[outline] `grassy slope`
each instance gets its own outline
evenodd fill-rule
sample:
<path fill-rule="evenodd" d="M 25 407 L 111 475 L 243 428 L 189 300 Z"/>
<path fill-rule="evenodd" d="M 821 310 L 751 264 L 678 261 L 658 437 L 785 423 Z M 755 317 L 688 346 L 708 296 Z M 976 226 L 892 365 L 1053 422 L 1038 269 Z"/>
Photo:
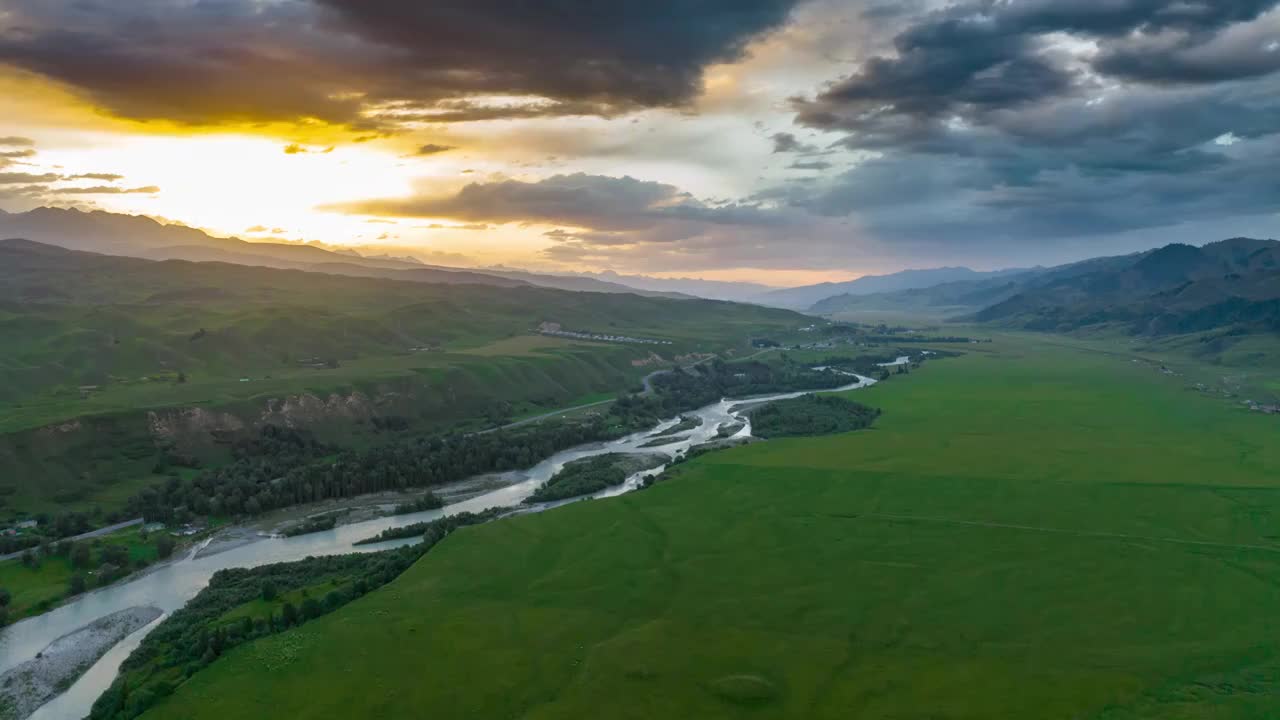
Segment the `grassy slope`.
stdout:
<path fill-rule="evenodd" d="M 411 283 L 209 263 L 154 262 L 47 250 L 23 250 L 0 243 L 0 400 L 11 408 L 0 419 L 0 430 L 12 431 L 91 413 L 180 404 L 213 403 L 305 389 L 346 387 L 357 379 L 412 375 L 417 370 L 481 363 L 487 355 L 520 355 L 547 342 L 523 338 L 542 321 L 556 321 L 570 328 L 673 340 L 674 346 L 626 346 L 630 357 L 644 357 L 650 351 L 722 350 L 739 344 L 751 333 L 801 324 L 801 316 L 781 311 L 709 301 L 677 301 L 626 295 L 577 293 L 545 289 Z M 342 367 L 330 370 L 302 366 L 311 358 L 337 361 Z M 424 345 L 442 349 L 443 353 L 413 352 Z M 99 387 L 82 399 L 80 386 Z M 188 376 L 185 384 L 175 383 L 179 370 Z"/>
<path fill-rule="evenodd" d="M 626 388 L 648 370 L 631 364 L 657 350 L 667 359 L 681 352 L 745 348 L 746 337 L 805 323 L 801 315 L 743 305 L 550 290 L 400 282 L 213 263 L 155 262 L 0 242 L 0 455 L 0 515 L 114 507 L 156 478 L 152 473 L 160 454 L 147 411 L 194 407 L 229 413 L 251 429 L 269 400 L 310 393 L 322 399 L 358 391 L 382 414 L 409 418 L 416 433 L 457 426 L 488 417 L 501 402 L 511 417 L 537 414 Z M 673 345 L 627 345 L 571 341 L 530 334 L 544 320 L 570 328 L 670 339 Z M 348 444 L 379 440 L 367 423 L 361 427 L 339 414 L 299 421 L 328 441 Z M 177 440 L 183 451 L 212 464 L 225 460 L 225 448 L 192 431 Z M 337 367 L 310 367 L 312 358 L 337 361 Z"/>
<path fill-rule="evenodd" d="M 240 395 L 218 392 L 205 399 L 193 399 L 190 404 L 255 416 L 264 399 L 287 393 L 315 393 L 321 397 L 338 388 L 356 389 L 376 397 L 379 393 L 398 392 L 407 400 L 386 410 L 415 417 L 415 430 L 438 430 L 480 417 L 496 400 L 511 402 L 511 416 L 538 414 L 613 390 L 610 396 L 638 379 L 645 370 L 630 367 L 631 350 L 614 346 L 563 346 L 562 341 L 552 341 L 538 352 L 517 354 L 508 342 L 509 355 L 474 355 L 463 353 L 435 353 L 421 355 L 423 367 L 380 371 L 371 367 L 363 377 L 348 369 L 314 371 L 316 376 L 288 381 L 282 378 L 264 388 L 251 382 L 228 385 Z M 69 434 L 30 430 L 0 436 L 0 481 L 2 512 L 53 512 L 117 507 L 136 491 L 163 478 L 151 474 L 160 453 L 149 433 L 144 410 L 173 403 L 174 397 L 161 397 L 153 407 L 135 396 L 136 409 L 82 419 L 83 430 Z M 344 444 L 379 441 L 370 426 L 336 422 L 314 429 L 327 440 Z M 204 461 L 218 463 L 216 446 Z"/>
<path fill-rule="evenodd" d="M 290 717 L 294 718 L 433 717 L 965 718 L 1217 719 L 1270 717 L 1280 701 L 1272 682 L 1280 667 L 1280 451 L 1274 420 L 1183 391 L 1180 381 L 1135 367 L 1124 359 L 1008 338 L 853 396 L 886 411 L 873 430 L 848 435 L 775 441 L 708 455 L 688 465 L 681 477 L 645 492 L 468 529 L 442 544 L 395 583 L 338 612 L 287 634 L 239 648 L 198 675 L 146 718 Z"/>

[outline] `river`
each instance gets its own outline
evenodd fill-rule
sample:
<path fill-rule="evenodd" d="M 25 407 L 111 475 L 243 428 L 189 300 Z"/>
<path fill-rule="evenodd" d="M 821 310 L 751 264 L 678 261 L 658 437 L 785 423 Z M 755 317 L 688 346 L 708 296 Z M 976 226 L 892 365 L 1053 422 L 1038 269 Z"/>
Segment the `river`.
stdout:
<path fill-rule="evenodd" d="M 685 414 L 703 420 L 697 428 L 677 435 L 674 443 L 653 448 L 638 447 L 679 422 L 679 418 L 664 421 L 653 428 L 611 442 L 586 444 L 560 452 L 517 474 L 520 479 L 514 484 L 435 510 L 344 525 L 328 531 L 289 538 L 268 538 L 200 558 L 194 549 L 181 560 L 162 565 L 130 581 L 90 592 L 52 611 L 16 623 L 0 631 L 0 673 L 34 657 L 52 641 L 102 617 L 130 607 L 148 605 L 160 608 L 166 615 L 178 609 L 198 593 L 217 570 L 297 560 L 313 556 L 382 550 L 418 542 L 413 538 L 353 547 L 353 543 L 392 527 L 407 525 L 466 511 L 477 512 L 488 508 L 519 505 L 570 461 L 607 453 L 663 454 L 674 460 L 693 446 L 715 440 L 720 427 L 746 423 L 733 437 L 750 437 L 750 420 L 733 409 L 740 404 L 795 398 L 809 393 L 792 392 L 747 399 L 725 400 Z M 34 720 L 74 720 L 87 716 L 92 704 L 116 677 L 120 664 L 150 630 L 163 621 L 162 617 L 118 643 L 63 694 L 47 703 L 30 716 Z M 665 466 L 633 474 L 623 485 L 602 491 L 594 497 L 615 496 L 638 488 L 647 476 L 659 474 Z M 858 381 L 831 391 L 844 391 L 869 386 L 876 381 L 854 374 Z M 539 511 L 581 498 L 537 506 Z"/>

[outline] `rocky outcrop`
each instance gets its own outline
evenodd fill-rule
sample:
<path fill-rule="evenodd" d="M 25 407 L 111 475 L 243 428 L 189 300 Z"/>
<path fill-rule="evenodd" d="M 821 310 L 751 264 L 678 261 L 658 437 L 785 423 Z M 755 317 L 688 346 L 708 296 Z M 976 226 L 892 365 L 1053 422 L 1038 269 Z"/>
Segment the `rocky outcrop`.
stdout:
<path fill-rule="evenodd" d="M 148 430 L 153 438 L 160 444 L 181 444 L 182 440 L 201 435 L 217 437 L 238 433 L 246 429 L 246 423 L 231 412 L 217 412 L 202 408 L 174 408 L 160 411 L 151 411 L 147 413 Z"/>
<path fill-rule="evenodd" d="M 309 425 L 337 420 L 367 420 L 378 414 L 376 404 L 369 396 L 357 391 L 348 394 L 332 393 L 323 399 L 313 394 L 293 395 L 280 399 L 269 399 L 256 421 L 257 425 L 273 424 L 289 427 L 305 427 Z"/>

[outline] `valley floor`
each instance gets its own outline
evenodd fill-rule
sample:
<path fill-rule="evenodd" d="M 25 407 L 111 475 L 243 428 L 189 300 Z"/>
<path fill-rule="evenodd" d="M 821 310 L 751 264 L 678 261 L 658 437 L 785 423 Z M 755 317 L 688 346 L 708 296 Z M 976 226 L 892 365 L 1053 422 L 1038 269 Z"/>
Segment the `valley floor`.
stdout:
<path fill-rule="evenodd" d="M 1128 357 L 1048 344 L 1041 337 L 1009 335 L 855 394 L 855 400 L 885 410 L 872 429 L 843 435 L 776 440 L 703 455 L 651 490 L 467 528 L 448 538 L 394 582 L 332 613 L 290 631 L 238 647 L 193 677 L 145 718 L 645 718 L 1025 718 L 1114 720 L 1275 718 L 1280 703 L 1280 448 L 1277 419 L 1187 388 L 1187 378 L 1158 373 Z"/>

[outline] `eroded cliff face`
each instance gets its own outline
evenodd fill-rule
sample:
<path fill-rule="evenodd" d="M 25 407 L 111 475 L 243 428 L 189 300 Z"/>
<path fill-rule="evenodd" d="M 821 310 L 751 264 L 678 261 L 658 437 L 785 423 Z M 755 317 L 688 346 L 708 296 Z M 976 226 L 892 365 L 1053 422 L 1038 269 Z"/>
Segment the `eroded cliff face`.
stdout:
<path fill-rule="evenodd" d="M 384 396 L 377 402 L 364 393 L 356 391 L 349 393 L 332 393 L 323 398 L 312 394 L 293 395 L 280 399 L 269 399 L 264 409 L 256 419 L 255 425 L 279 425 L 294 428 L 305 428 L 311 425 L 336 421 L 370 420 L 379 414 L 379 405 L 386 406 L 392 398 Z"/>
<path fill-rule="evenodd" d="M 271 398 L 237 408 L 221 408 L 214 410 L 196 407 L 176 408 L 148 411 L 146 415 L 147 431 L 158 447 L 191 453 L 211 444 L 227 444 L 269 425 L 317 431 L 327 430 L 351 432 L 353 424 L 364 424 L 378 417 L 412 410 L 404 406 L 411 400 L 411 395 L 398 388 L 380 387 L 372 394 L 357 390 L 324 394 L 303 393 Z"/>
<path fill-rule="evenodd" d="M 247 426 L 246 422 L 230 412 L 213 411 L 205 408 L 172 408 L 164 410 L 147 412 L 146 418 L 148 432 L 159 446 L 180 445 L 206 435 L 212 438 L 223 439 L 244 431 Z"/>

